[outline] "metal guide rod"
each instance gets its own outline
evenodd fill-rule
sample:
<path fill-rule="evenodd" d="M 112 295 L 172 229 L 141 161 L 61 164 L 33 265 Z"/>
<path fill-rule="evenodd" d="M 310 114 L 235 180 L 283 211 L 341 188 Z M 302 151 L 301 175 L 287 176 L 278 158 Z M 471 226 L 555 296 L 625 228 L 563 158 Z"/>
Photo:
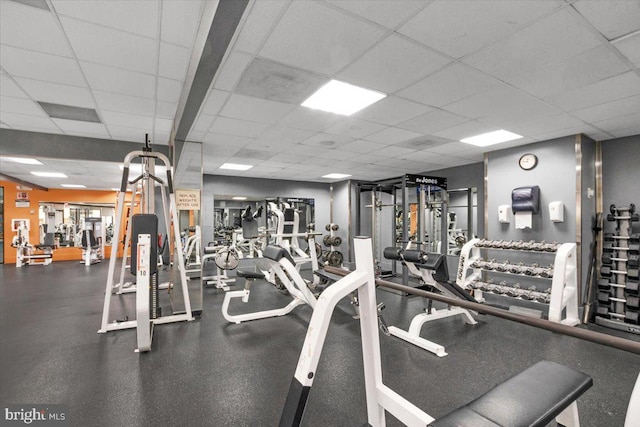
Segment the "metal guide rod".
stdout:
<path fill-rule="evenodd" d="M 427 298 L 481 313 L 487 314 L 524 324 L 544 329 L 611 347 L 637 354 L 640 354 L 640 342 L 630 340 L 612 336 L 602 333 L 587 330 L 561 324 L 542 319 L 525 316 L 486 305 L 449 297 L 415 288 L 398 284 L 380 279 L 375 280 L 376 285 Z M 341 276 L 346 276 L 350 272 L 339 268 L 326 266 L 324 271 Z"/>

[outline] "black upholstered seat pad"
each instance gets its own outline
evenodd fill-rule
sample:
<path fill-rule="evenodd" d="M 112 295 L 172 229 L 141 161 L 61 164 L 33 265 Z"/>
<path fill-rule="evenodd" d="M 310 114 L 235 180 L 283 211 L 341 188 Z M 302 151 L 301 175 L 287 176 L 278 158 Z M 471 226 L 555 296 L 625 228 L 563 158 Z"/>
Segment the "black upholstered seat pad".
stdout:
<path fill-rule="evenodd" d="M 279 246 L 273 245 L 268 245 L 263 251 L 263 257 L 270 259 L 274 261 L 279 262 L 283 258 L 288 259 L 293 265 L 297 264 L 295 262 L 287 250 Z"/>
<path fill-rule="evenodd" d="M 529 426 L 545 426 L 582 394 L 592 385 L 592 379 L 585 374 L 554 362 L 546 361 L 541 361 L 495 387 L 491 390 L 468 404 L 431 423 L 430 426 L 437 427 L 455 426 L 459 427 L 498 426 L 520 427 Z M 480 424 L 478 420 L 486 420 L 491 423 Z"/>
<path fill-rule="evenodd" d="M 238 277 L 243 277 L 249 279 L 264 279 L 265 277 L 263 273 L 259 272 L 250 271 L 244 270 L 238 270 L 236 273 Z"/>

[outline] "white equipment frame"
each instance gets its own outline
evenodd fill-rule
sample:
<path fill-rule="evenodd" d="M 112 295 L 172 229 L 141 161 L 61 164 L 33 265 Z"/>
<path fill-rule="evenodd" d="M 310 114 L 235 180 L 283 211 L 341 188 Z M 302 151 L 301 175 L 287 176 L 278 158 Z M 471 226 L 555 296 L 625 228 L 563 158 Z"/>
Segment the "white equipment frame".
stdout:
<path fill-rule="evenodd" d="M 316 306 L 316 298 L 309 288 L 307 284 L 300 274 L 295 265 L 289 260 L 283 257 L 277 262 L 267 258 L 262 258 L 262 260 L 270 264 L 269 274 L 265 274 L 265 280 L 274 275 L 278 277 L 284 285 L 292 298 L 292 301 L 284 307 L 277 309 L 269 310 L 237 315 L 230 315 L 228 311 L 231 299 L 237 298 L 241 298 L 244 303 L 248 302 L 250 294 L 250 280 L 247 279 L 244 290 L 226 292 L 224 298 L 222 306 L 222 314 L 226 320 L 238 324 L 245 321 L 261 319 L 286 315 L 295 309 L 299 305 L 307 304 L 313 308 Z"/>
<path fill-rule="evenodd" d="M 570 326 L 574 326 L 581 323 L 578 311 L 577 272 L 576 243 L 563 243 L 556 249 L 555 254 L 548 315 L 550 321 Z M 456 283 L 464 289 L 470 289 L 470 284 L 477 279 L 481 279 L 482 269 L 472 267 L 473 262 L 482 258 L 480 250 L 487 249 L 477 246 L 481 239 L 475 238 L 465 244 L 461 251 Z M 473 296 L 478 300 L 482 300 L 482 291 L 476 289 Z"/>
<path fill-rule="evenodd" d="M 439 357 L 443 357 L 447 355 L 445 347 L 432 341 L 420 337 L 421 328 L 427 322 L 460 315 L 466 324 L 477 324 L 477 322 L 468 310 L 458 307 L 448 307 L 450 308 L 437 310 L 431 307 L 431 313 L 422 313 L 415 316 L 412 320 L 408 331 L 393 326 L 387 327 L 390 334 L 433 353 Z M 433 278 L 433 274 L 430 270 L 417 268 L 413 262 L 404 261 L 410 273 L 420 278 L 422 283 L 436 288 L 447 296 L 456 298 L 458 297 L 442 286 Z M 405 249 L 412 249 L 413 242 L 409 242 Z"/>
<path fill-rule="evenodd" d="M 174 248 L 176 255 L 173 261 L 178 263 L 179 278 L 185 309 L 185 313 L 162 316 L 149 320 L 154 324 L 161 324 L 194 320 L 187 284 L 187 279 L 182 245 L 180 237 L 179 226 L 175 196 L 173 188 L 171 165 L 168 159 L 164 154 L 149 150 L 129 152 L 124 160 L 124 166 L 120 190 L 117 203 L 118 209 L 114 226 L 114 239 L 118 239 L 125 203 L 125 195 L 127 191 L 127 184 L 131 184 L 131 211 L 133 208 L 137 183 L 142 181 L 142 196 L 140 202 L 141 212 L 152 212 L 154 205 L 154 196 L 156 184 L 160 187 L 162 197 L 164 218 L 168 229 L 173 224 Z M 125 254 L 122 259 L 121 278 L 120 283 L 114 283 L 114 276 L 117 260 L 117 245 L 112 248 L 106 285 L 101 327 L 98 333 L 106 333 L 112 331 L 134 328 L 147 328 L 146 319 L 140 319 L 109 323 L 110 305 L 114 291 L 120 290 L 126 266 L 126 250 L 131 239 L 131 223 L 127 229 Z M 142 175 L 129 183 L 128 178 L 131 162 L 135 159 L 140 159 L 143 166 Z M 166 180 L 162 180 L 154 176 L 155 164 L 159 160 L 164 164 L 166 171 Z M 136 285 L 135 289 L 137 301 L 139 301 L 138 291 L 143 291 Z M 168 190 L 169 207 L 168 207 L 165 186 Z M 169 283 L 167 287 L 173 287 Z"/>

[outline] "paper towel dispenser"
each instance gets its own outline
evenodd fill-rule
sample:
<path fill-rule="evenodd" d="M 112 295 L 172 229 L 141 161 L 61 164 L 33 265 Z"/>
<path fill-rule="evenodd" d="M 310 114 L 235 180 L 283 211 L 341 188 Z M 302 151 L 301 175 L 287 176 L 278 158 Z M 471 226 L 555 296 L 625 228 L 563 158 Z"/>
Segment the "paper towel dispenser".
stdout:
<path fill-rule="evenodd" d="M 540 190 L 539 186 L 530 186 L 526 187 L 515 188 L 512 192 L 512 209 L 514 213 L 521 212 L 529 212 L 535 215 L 539 213 Z"/>

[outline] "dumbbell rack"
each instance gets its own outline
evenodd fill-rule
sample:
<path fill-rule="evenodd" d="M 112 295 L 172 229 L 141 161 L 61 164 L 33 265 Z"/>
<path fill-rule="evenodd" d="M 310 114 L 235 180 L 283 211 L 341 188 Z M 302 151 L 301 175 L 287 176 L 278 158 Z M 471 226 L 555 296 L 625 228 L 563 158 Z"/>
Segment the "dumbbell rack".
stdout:
<path fill-rule="evenodd" d="M 509 305 L 527 306 L 524 301 L 548 305 L 548 320 L 572 326 L 580 323 L 578 312 L 576 248 L 576 243 L 556 243 L 512 241 L 495 241 L 475 238 L 466 243 L 461 251 L 456 283 L 464 289 L 472 290 L 477 300 L 484 301 L 483 291 L 509 298 L 510 302 L 523 301 Z M 497 253 L 501 259 L 516 257 L 524 262 L 505 262 L 487 261 L 483 255 Z M 547 260 L 553 255 L 553 263 L 546 267 L 540 267 L 535 264 L 524 264 L 532 259 Z M 520 289 L 517 282 L 530 282 L 535 281 L 537 285 L 527 289 Z M 540 288 L 538 281 L 544 285 Z M 551 280 L 551 287 L 547 285 Z"/>
<path fill-rule="evenodd" d="M 343 254 L 339 250 L 339 246 L 341 245 L 342 241 L 341 237 L 336 235 L 335 232 L 339 230 L 339 224 L 330 223 L 325 226 L 325 230 L 331 233 L 323 238 L 323 244 L 329 248 L 329 251 L 324 251 L 323 256 L 323 261 L 333 267 L 342 267 L 343 259 Z"/>
<path fill-rule="evenodd" d="M 640 233 L 632 234 L 632 223 L 638 221 L 638 215 L 635 211 L 635 205 L 631 204 L 627 207 L 619 208 L 614 205 L 610 205 L 610 212 L 607 216 L 607 221 L 616 223 L 615 233 L 608 232 L 604 234 L 603 254 L 601 260 L 600 276 L 597 283 L 598 289 L 598 307 L 596 313 L 596 323 L 614 329 L 640 334 L 640 312 L 639 277 Z"/>

